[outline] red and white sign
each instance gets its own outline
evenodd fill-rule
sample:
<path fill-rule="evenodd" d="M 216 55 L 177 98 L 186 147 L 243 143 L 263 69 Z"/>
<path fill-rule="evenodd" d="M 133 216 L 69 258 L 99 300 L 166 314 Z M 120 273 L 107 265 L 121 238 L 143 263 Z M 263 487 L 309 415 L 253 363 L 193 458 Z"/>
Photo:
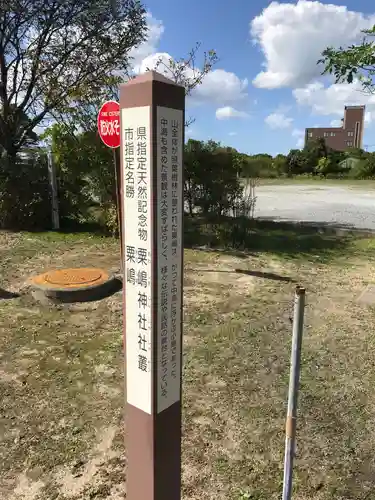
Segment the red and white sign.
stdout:
<path fill-rule="evenodd" d="M 98 131 L 101 139 L 105 145 L 111 148 L 118 148 L 120 145 L 120 111 L 119 104 L 115 101 L 106 101 L 102 106 L 99 111 L 97 121 Z"/>

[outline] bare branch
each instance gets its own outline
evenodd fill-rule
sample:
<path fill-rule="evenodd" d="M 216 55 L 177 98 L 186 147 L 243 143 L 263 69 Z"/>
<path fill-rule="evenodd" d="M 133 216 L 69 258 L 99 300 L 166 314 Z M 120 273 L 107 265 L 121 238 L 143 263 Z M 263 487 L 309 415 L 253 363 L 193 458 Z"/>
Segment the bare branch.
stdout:
<path fill-rule="evenodd" d="M 195 121 L 195 118 L 189 117 L 185 122 L 185 127 L 187 128 L 192 125 Z"/>

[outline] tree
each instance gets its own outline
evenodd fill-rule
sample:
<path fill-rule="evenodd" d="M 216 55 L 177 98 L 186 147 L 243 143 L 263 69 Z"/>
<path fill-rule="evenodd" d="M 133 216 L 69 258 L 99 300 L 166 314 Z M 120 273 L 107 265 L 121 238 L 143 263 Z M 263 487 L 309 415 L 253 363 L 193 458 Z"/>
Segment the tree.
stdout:
<path fill-rule="evenodd" d="M 14 104 L 10 106 L 11 112 L 8 123 L 8 133 L 16 136 L 20 127 L 28 127 L 30 120 L 26 114 L 22 111 L 16 112 L 16 107 Z M 35 145 L 38 140 L 38 136 L 33 130 L 29 130 L 25 136 L 24 145 L 25 147 L 29 147 Z M 0 158 L 5 150 L 0 142 Z"/>
<path fill-rule="evenodd" d="M 258 154 L 250 156 L 246 155 L 242 171 L 243 176 L 247 178 L 262 177 L 271 177 L 274 172 L 273 167 L 273 159 L 271 155 L 265 154 Z"/>
<path fill-rule="evenodd" d="M 288 167 L 287 158 L 284 154 L 279 154 L 273 159 L 272 166 L 277 176 L 283 175 L 288 173 Z"/>
<path fill-rule="evenodd" d="M 189 139 L 185 146 L 184 159 L 184 194 L 190 216 L 192 216 L 199 194 L 200 188 L 200 172 L 203 167 L 203 150 L 204 146 L 202 142 L 197 140 Z"/>
<path fill-rule="evenodd" d="M 241 165 L 241 160 L 237 151 L 232 148 L 220 146 L 221 144 L 209 139 L 206 143 L 199 141 L 189 140 L 185 148 L 185 196 L 189 209 L 192 216 L 194 208 L 198 208 L 205 214 L 211 213 L 217 215 L 225 214 L 231 209 L 242 192 L 242 188 L 239 180 L 239 176 Z"/>
<path fill-rule="evenodd" d="M 227 215 L 228 213 L 242 193 L 243 189 L 239 182 L 239 165 L 235 150 L 229 147 L 221 147 L 221 145 L 212 141 L 208 141 L 207 146 L 211 157 L 207 159 L 207 163 L 202 173 L 206 180 L 204 185 L 205 199 L 206 204 L 204 208 L 206 212 L 210 211 L 218 215 Z"/>
<path fill-rule="evenodd" d="M 25 143 L 31 131 L 49 117 L 62 114 L 76 101 L 83 101 L 85 96 L 96 95 L 108 82 L 108 78 L 128 70 L 131 50 L 145 40 L 147 31 L 144 7 L 136 0 L 119 0 L 115 14 L 110 8 L 108 0 L 3 0 L 0 6 L 0 142 L 8 157 L 13 158 Z"/>
<path fill-rule="evenodd" d="M 306 163 L 304 169 L 299 173 L 314 173 L 320 159 L 328 157 L 331 150 L 327 146 L 324 138 L 323 137 L 308 141 L 306 145 L 303 150 L 306 159 Z"/>
<path fill-rule="evenodd" d="M 375 26 L 369 30 L 364 30 L 364 39 L 360 45 L 352 45 L 346 48 L 342 47 L 337 48 L 331 47 L 326 48 L 322 53 L 322 57 L 317 64 L 324 64 L 324 69 L 323 74 L 329 73 L 334 75 L 336 83 L 344 82 L 351 83 L 357 78 L 361 83 L 363 90 L 368 93 L 375 93 L 375 84 L 373 80 L 375 73 L 375 45 L 371 38 L 375 36 Z"/>
<path fill-rule="evenodd" d="M 330 174 L 331 162 L 330 158 L 325 157 L 321 157 L 318 161 L 318 163 L 315 170 L 316 170 L 316 173 L 321 174 L 319 175 L 326 176 L 329 172 Z"/>
<path fill-rule="evenodd" d="M 51 146 L 56 168 L 60 205 L 60 216 L 64 222 L 88 220 L 95 219 L 112 232 L 116 234 L 117 228 L 116 210 L 117 198 L 112 151 L 97 136 L 97 131 L 84 131 L 80 133 L 73 133 L 69 125 L 55 123 L 46 133 Z"/>
<path fill-rule="evenodd" d="M 370 153 L 368 153 L 364 150 L 360 148 L 352 147 L 354 148 L 349 148 L 344 155 L 344 157 L 347 156 L 358 159 L 365 159 L 368 155 Z"/>
<path fill-rule="evenodd" d="M 149 69 L 154 69 L 172 80 L 176 83 L 182 85 L 185 89 L 186 96 L 190 96 L 195 88 L 199 86 L 203 81 L 206 75 L 211 71 L 213 67 L 218 61 L 218 57 L 215 50 L 203 51 L 203 59 L 201 64 L 197 65 L 197 58 L 201 45 L 202 44 L 198 42 L 191 50 L 186 58 L 180 58 L 176 60 L 170 57 L 166 58 L 166 55 L 161 55 L 154 65 L 154 68 L 146 68 Z M 189 118 L 186 123 L 186 126 L 191 125 L 195 119 Z"/>
<path fill-rule="evenodd" d="M 50 216 L 51 212 L 50 207 L 49 186 L 46 156 L 40 150 L 40 155 L 34 147 L 33 154 L 25 154 L 15 159 L 14 171 L 12 176 L 8 176 L 7 173 L 0 169 L 0 228 L 13 229 L 43 229 L 50 228 L 51 221 Z"/>
<path fill-rule="evenodd" d="M 288 177 L 295 175 L 301 174 L 306 172 L 307 167 L 308 163 L 306 156 L 304 152 L 298 149 L 292 149 L 287 156 L 287 173 Z"/>
<path fill-rule="evenodd" d="M 350 173 L 352 177 L 359 179 L 366 179 L 375 177 L 375 153 L 368 153 L 366 158 L 358 159 L 353 165 Z"/>

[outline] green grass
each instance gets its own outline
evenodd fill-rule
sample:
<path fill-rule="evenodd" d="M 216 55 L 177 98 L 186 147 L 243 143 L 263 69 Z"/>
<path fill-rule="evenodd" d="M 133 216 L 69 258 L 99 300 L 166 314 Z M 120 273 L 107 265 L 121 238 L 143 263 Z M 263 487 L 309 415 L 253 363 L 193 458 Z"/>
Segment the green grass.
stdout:
<path fill-rule="evenodd" d="M 356 300 L 363 287 L 374 280 L 375 238 L 321 231 L 290 225 L 255 224 L 245 249 L 220 247 L 228 230 L 200 224 L 186 231 L 191 238 L 206 237 L 217 246 L 204 250 L 190 248 L 185 251 L 184 301 L 185 305 L 183 399 L 183 499 L 277 500 L 281 495 L 285 421 L 294 288 L 297 281 L 308 289 L 304 336 L 293 498 L 305 500 L 369 499 L 375 487 L 371 466 L 375 437 L 373 422 L 375 399 L 373 388 L 375 377 L 373 326 L 374 308 L 359 305 Z M 126 464 L 123 413 L 122 296 L 118 293 L 100 302 L 59 306 L 40 305 L 25 293 L 14 299 L 0 301 L 0 422 L 1 428 L 0 459 L 1 463 L 0 496 L 5 500 L 28 498 L 35 500 L 118 500 L 124 497 Z M 119 266 L 119 241 L 87 234 L 0 233 L 1 271 L 0 288 L 17 291 L 29 275 L 55 267 L 83 265 L 110 268 Z"/>

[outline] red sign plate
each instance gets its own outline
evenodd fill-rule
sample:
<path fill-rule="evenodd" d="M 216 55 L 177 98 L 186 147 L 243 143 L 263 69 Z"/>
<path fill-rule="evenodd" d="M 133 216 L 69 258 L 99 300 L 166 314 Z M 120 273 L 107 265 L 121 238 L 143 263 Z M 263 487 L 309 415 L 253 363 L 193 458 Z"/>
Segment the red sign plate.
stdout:
<path fill-rule="evenodd" d="M 102 106 L 99 111 L 97 121 L 98 131 L 101 139 L 105 145 L 111 148 L 118 148 L 120 145 L 120 111 L 119 104 L 115 101 L 106 101 Z"/>

